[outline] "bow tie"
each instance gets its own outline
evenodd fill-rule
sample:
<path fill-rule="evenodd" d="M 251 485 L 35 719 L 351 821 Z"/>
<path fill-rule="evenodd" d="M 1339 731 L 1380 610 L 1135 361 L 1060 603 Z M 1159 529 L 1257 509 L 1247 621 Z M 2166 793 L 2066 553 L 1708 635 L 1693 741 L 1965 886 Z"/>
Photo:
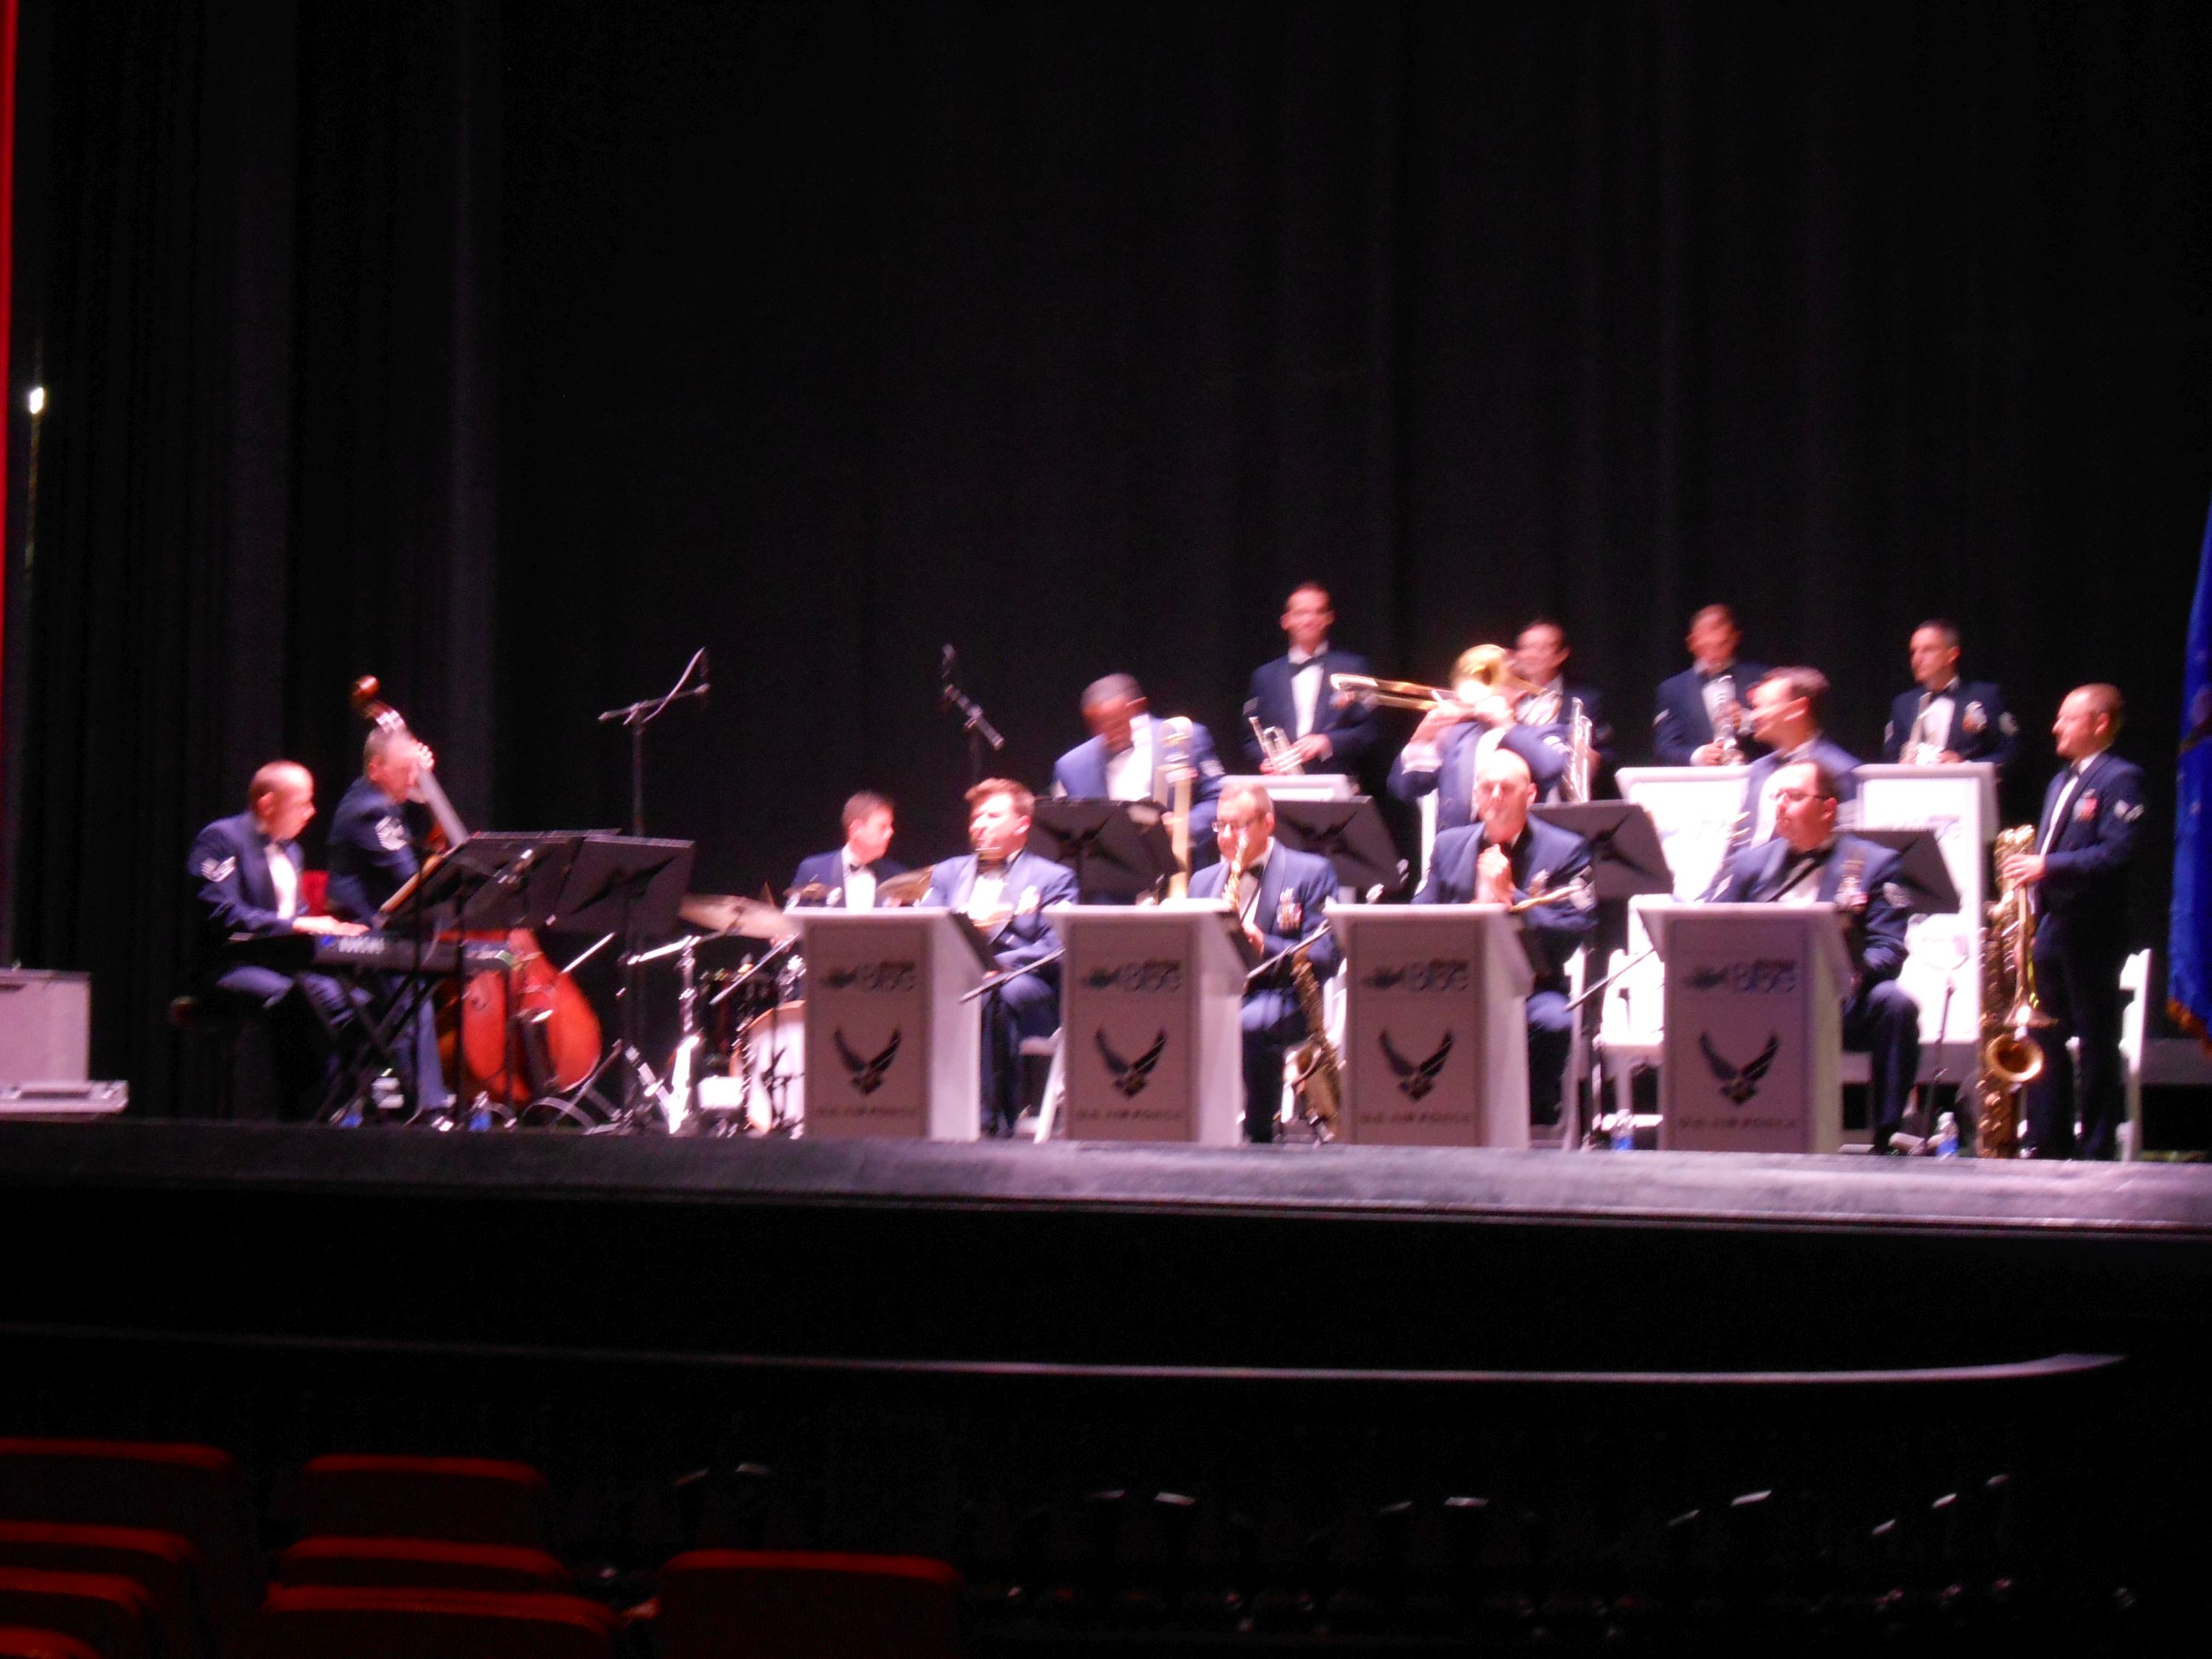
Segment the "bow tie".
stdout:
<path fill-rule="evenodd" d="M 1291 672 L 1294 675 L 1310 670 L 1318 670 L 1323 666 L 1323 658 L 1322 654 L 1316 654 L 1300 659 L 1293 659 L 1291 662 Z"/>

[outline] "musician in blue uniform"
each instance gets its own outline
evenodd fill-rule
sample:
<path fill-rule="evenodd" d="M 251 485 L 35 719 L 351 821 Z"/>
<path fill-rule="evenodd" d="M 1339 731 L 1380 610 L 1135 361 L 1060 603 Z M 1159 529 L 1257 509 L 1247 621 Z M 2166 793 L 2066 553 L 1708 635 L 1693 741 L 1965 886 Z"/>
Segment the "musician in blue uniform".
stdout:
<path fill-rule="evenodd" d="M 1593 796 L 1599 780 L 1609 775 L 1613 761 L 1613 734 L 1597 687 L 1566 682 L 1563 675 L 1571 651 L 1561 625 L 1547 618 L 1538 618 L 1519 630 L 1512 657 L 1513 670 L 1528 688 L 1513 699 L 1516 723 L 1571 760 L 1575 718 L 1578 714 L 1589 724 L 1589 783 Z"/>
<path fill-rule="evenodd" d="M 251 942 L 301 935 L 343 935 L 364 931 L 357 923 L 306 914 L 301 897 L 302 857 L 297 838 L 314 814 L 313 781 L 306 767 L 280 760 L 261 767 L 250 782 L 245 812 L 210 823 L 196 836 L 186 862 L 202 915 L 201 978 L 210 994 L 248 1003 L 267 1016 L 288 1114 L 311 1108 L 327 1079 L 337 1038 L 354 1016 L 350 999 L 338 981 L 314 971 L 286 972 L 250 958 Z"/>
<path fill-rule="evenodd" d="M 1193 898 L 1228 898 L 1227 882 L 1233 865 L 1239 879 L 1234 901 L 1247 937 L 1263 960 L 1288 950 L 1301 939 L 1314 934 L 1305 957 L 1318 981 L 1334 974 L 1341 956 L 1333 934 L 1325 926 L 1325 907 L 1338 890 L 1337 876 L 1328 859 L 1288 848 L 1274 839 L 1275 815 L 1270 795 L 1257 784 L 1240 783 L 1224 791 L 1213 827 L 1221 860 L 1193 877 L 1189 890 Z M 1241 1012 L 1245 1133 L 1249 1142 L 1273 1140 L 1287 1049 L 1310 1033 L 1295 991 L 1290 963 L 1279 963 L 1247 988 Z"/>
<path fill-rule="evenodd" d="M 1569 769 L 1570 747 L 1557 730 L 1521 722 L 1513 695 L 1468 678 L 1450 687 L 1455 701 L 1440 704 L 1424 715 L 1394 763 L 1386 787 L 1392 796 L 1412 803 L 1433 792 L 1439 797 L 1435 824 L 1437 834 L 1473 823 L 1477 782 L 1482 767 L 1492 754 L 1504 750 L 1519 757 L 1528 769 L 1540 799 L 1555 797 Z"/>
<path fill-rule="evenodd" d="M 1054 767 L 1053 795 L 1076 799 L 1152 800 L 1170 810 L 1175 803 L 1175 775 L 1180 768 L 1192 773 L 1188 840 L 1194 861 L 1200 856 L 1212 831 L 1224 770 L 1208 729 L 1193 721 L 1157 720 L 1150 714 L 1146 696 L 1134 677 L 1117 672 L 1094 681 L 1082 694 L 1082 713 L 1094 736 L 1060 757 Z"/>
<path fill-rule="evenodd" d="M 1933 619 L 1921 624 L 1910 637 L 1910 660 L 1917 687 L 1894 699 L 1883 738 L 1881 759 L 1889 763 L 1924 764 L 1986 761 L 2003 770 L 2016 750 L 2017 726 L 1995 683 L 1964 681 L 1959 674 L 1960 647 L 1958 629 L 1947 620 Z"/>
<path fill-rule="evenodd" d="M 328 842 L 329 881 L 327 902 L 332 913 L 381 931 L 383 908 L 422 867 L 417 846 L 428 816 L 417 799 L 422 771 L 434 759 L 428 749 L 403 729 L 379 726 L 365 739 L 363 772 L 349 787 L 332 817 Z M 410 1077 L 416 1111 L 437 1113 L 450 1106 L 451 1093 L 442 1075 L 436 1039 L 434 1009 L 425 997 L 395 1044 L 395 1060 Z M 383 988 L 386 999 L 403 994 L 408 988 L 402 975 L 386 975 Z"/>
<path fill-rule="evenodd" d="M 1820 720 L 1830 686 L 1826 676 L 1810 666 L 1773 668 L 1751 690 L 1751 710 L 1754 737 L 1768 751 L 1753 762 L 1747 771 L 1739 817 L 1729 842 L 1728 856 L 1766 842 L 1776 831 L 1777 795 L 1782 768 L 1806 761 L 1818 762 L 1828 776 L 1838 805 L 1838 822 L 1848 830 L 1857 822 L 1856 775 L 1859 762 L 1824 734 Z"/>
<path fill-rule="evenodd" d="M 1334 619 L 1330 595 L 1320 584 L 1308 582 L 1291 592 L 1279 623 L 1289 641 L 1286 654 L 1261 665 L 1251 676 L 1246 704 L 1247 730 L 1241 741 L 1247 766 L 1255 772 L 1285 770 L 1262 754 L 1260 738 L 1252 726 L 1282 733 L 1303 772 L 1356 775 L 1376 735 L 1374 709 L 1353 698 L 1340 700 L 1331 689 L 1331 676 L 1340 673 L 1367 675 L 1372 672 L 1364 656 L 1334 647 L 1329 639 Z"/>
<path fill-rule="evenodd" d="M 1748 692 L 1769 672 L 1765 665 L 1739 658 L 1740 632 L 1729 606 L 1716 605 L 1702 608 L 1692 619 L 1685 641 L 1693 658 L 1693 666 L 1662 682 L 1657 691 L 1653 744 L 1658 764 L 1670 766 L 1729 764 L 1751 758 L 1752 735 L 1747 710 Z"/>
<path fill-rule="evenodd" d="M 2124 1103 L 2119 1048 L 2120 1007 L 2118 977 L 2128 945 L 2127 887 L 2143 806 L 2143 775 L 2136 765 L 2110 752 L 2125 712 L 2120 692 L 2110 684 L 2092 683 L 2068 694 L 2052 727 L 2057 754 L 2069 763 L 2047 787 L 2034 851 L 2007 860 L 2004 878 L 2031 884 L 2037 909 L 2033 960 L 2039 1002 L 2057 1024 L 2033 1032 L 2046 1058 L 2041 1078 L 2027 1088 L 2030 1152 L 2038 1158 L 2113 1158 Z M 2078 1080 L 2066 1044 L 2078 1037 L 2081 1052 Z"/>
<path fill-rule="evenodd" d="M 1414 897 L 1417 903 L 1522 903 L 1533 899 L 1551 899 L 1521 912 L 1519 921 L 1536 973 L 1525 1005 L 1531 1120 L 1547 1124 L 1558 1122 L 1565 1069 L 1571 1052 L 1574 1019 L 1569 1003 L 1568 963 L 1595 929 L 1596 918 L 1589 842 L 1568 830 L 1531 819 L 1528 812 L 1535 799 L 1534 782 L 1521 757 L 1502 749 L 1486 759 L 1477 790 L 1475 822 L 1437 836 L 1427 879 Z"/>
<path fill-rule="evenodd" d="M 1016 781 L 987 778 L 967 792 L 972 854 L 937 864 L 923 904 L 963 912 L 990 942 L 997 972 L 1038 963 L 1058 947 L 1044 912 L 1049 907 L 1077 902 L 1075 878 L 1066 867 L 1025 850 L 1034 804 L 1033 793 Z M 1024 1038 L 1049 1036 L 1059 1024 L 1058 969 L 1049 965 L 1006 980 L 984 1000 L 980 1083 L 982 1133 L 991 1137 L 1010 1134 L 1021 1109 L 1019 1046 Z"/>
<path fill-rule="evenodd" d="M 878 884 L 906 872 L 906 866 L 885 856 L 896 830 L 893 803 L 872 791 L 860 791 L 848 799 L 841 814 L 845 839 L 841 848 L 805 858 L 798 866 L 790 884 L 788 901 L 792 905 L 863 909 L 874 908 Z"/>

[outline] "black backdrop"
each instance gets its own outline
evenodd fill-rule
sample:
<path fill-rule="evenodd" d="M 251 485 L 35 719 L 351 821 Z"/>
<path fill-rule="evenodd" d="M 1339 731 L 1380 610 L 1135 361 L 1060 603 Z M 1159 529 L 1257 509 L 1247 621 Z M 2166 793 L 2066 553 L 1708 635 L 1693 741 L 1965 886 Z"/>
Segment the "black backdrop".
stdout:
<path fill-rule="evenodd" d="M 279 750 L 316 766 L 328 804 L 352 765 L 346 681 L 373 671 L 434 743 L 464 812 L 501 826 L 615 825 L 627 811 L 626 752 L 596 711 L 662 689 L 698 644 L 714 650 L 714 698 L 672 713 L 649 739 L 648 827 L 699 839 L 702 886 L 753 889 L 835 838 L 837 802 L 863 782 L 897 795 L 910 860 L 955 847 L 965 757 L 933 695 L 943 642 L 1009 737 L 1003 769 L 1043 782 L 1089 678 L 1123 667 L 1228 738 L 1286 587 L 1312 574 L 1337 592 L 1342 641 L 1415 678 L 1548 612 L 1614 701 L 1631 758 L 1692 608 L 1732 601 L 1758 656 L 1820 663 L 1838 684 L 1838 735 L 1870 750 L 1917 619 L 1948 613 L 2039 734 L 2068 685 L 2108 677 L 2135 700 L 2124 745 L 2169 793 L 2185 617 L 2212 471 L 2211 21 L 2194 6 L 750 6 L 79 2 L 28 9 L 19 357 L 49 382 L 34 574 L 10 584 L 14 920 L 23 958 L 98 974 L 97 1065 L 167 1100 L 161 1006 L 181 970 L 184 845 Z M 2137 931 L 2161 939 L 2166 818 L 2158 817 Z M 2014 804 L 2030 808 L 2049 754 L 2040 736 Z"/>

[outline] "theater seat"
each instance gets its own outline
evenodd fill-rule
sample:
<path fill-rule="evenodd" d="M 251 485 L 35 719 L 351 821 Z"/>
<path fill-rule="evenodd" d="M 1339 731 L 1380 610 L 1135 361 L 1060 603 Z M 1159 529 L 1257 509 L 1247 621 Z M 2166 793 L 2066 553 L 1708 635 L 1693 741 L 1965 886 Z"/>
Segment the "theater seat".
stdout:
<path fill-rule="evenodd" d="M 76 1638 L 57 1632 L 13 1626 L 0 1626 L 0 1659 L 100 1659 L 100 1656 Z"/>
<path fill-rule="evenodd" d="M 574 1588 L 569 1573 L 557 1559 L 542 1550 L 508 1546 L 470 1544 L 409 1538 L 313 1537 L 292 1545 L 277 1560 L 276 1577 L 282 1584 L 459 1589 L 501 1593 L 565 1592 Z"/>
<path fill-rule="evenodd" d="M 597 1603 L 573 1595 L 553 1594 L 513 1595 L 463 1591 L 280 1585 L 270 1589 L 250 1650 L 251 1659 L 613 1659 L 616 1617 Z"/>
<path fill-rule="evenodd" d="M 0 1567 L 0 1626 L 52 1631 L 77 1639 L 105 1659 L 173 1659 L 163 1649 L 155 1628 L 152 1604 L 143 1589 L 131 1580 L 112 1574 L 52 1571 L 40 1569 Z"/>
<path fill-rule="evenodd" d="M 166 1659 L 215 1659 L 216 1648 L 200 1587 L 197 1554 L 186 1540 L 173 1534 L 145 1529 L 64 1522 L 0 1521 L 0 1567 L 24 1567 L 62 1571 L 108 1573 L 132 1580 L 146 1591 Z"/>
<path fill-rule="evenodd" d="M 961 1653 L 958 1614 L 961 1579 L 952 1567 L 916 1557 L 716 1549 L 690 1552 L 672 1559 L 659 1573 L 656 1641 L 662 1659 L 948 1659 Z"/>
<path fill-rule="evenodd" d="M 546 1482 L 536 1470 L 525 1464 L 483 1459 L 394 1455 L 332 1455 L 314 1458 L 301 1470 L 298 1518 L 303 1536 L 429 1539 L 544 1550 L 548 1541 Z"/>
<path fill-rule="evenodd" d="M 234 1463 L 227 1452 L 201 1445 L 85 1440 L 0 1439 L 0 1519 L 61 1522 L 152 1529 L 182 1536 L 196 1552 L 205 1607 L 222 1652 L 235 1654 L 261 1598 L 263 1576 L 246 1500 Z"/>

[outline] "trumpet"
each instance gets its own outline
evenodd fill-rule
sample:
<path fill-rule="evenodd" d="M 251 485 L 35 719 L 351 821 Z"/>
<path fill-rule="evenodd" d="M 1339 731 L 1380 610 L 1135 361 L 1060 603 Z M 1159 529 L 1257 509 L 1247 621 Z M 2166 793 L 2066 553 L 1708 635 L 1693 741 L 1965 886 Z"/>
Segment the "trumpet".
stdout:
<path fill-rule="evenodd" d="M 1247 719 L 1267 770 L 1278 775 L 1302 775 L 1304 769 L 1295 752 L 1291 741 L 1285 730 L 1279 726 L 1262 725 L 1255 715 L 1248 713 Z"/>
<path fill-rule="evenodd" d="M 1482 695 L 1525 696 L 1540 690 L 1516 674 L 1509 665 L 1510 653 L 1501 645 L 1477 645 L 1462 653 L 1453 665 L 1451 688 L 1435 687 L 1413 682 L 1377 678 L 1370 676 L 1337 673 L 1330 676 L 1332 689 L 1370 705 L 1413 709 L 1426 714 L 1438 709 L 1462 708 Z"/>

